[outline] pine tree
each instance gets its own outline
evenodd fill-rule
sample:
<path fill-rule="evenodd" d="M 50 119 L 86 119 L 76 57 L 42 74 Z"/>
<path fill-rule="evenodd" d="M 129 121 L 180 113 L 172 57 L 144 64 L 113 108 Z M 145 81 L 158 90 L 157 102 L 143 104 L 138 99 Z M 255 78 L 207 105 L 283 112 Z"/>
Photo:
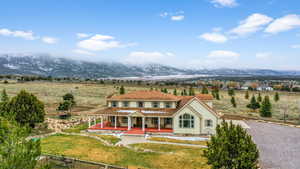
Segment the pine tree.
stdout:
<path fill-rule="evenodd" d="M 201 93 L 204 94 L 208 94 L 209 92 L 206 86 L 203 86 L 202 89 Z"/>
<path fill-rule="evenodd" d="M 232 96 L 231 98 L 231 102 L 232 106 L 236 108 L 237 107 L 235 99 L 236 98 Z"/>
<path fill-rule="evenodd" d="M 232 97 L 233 96 L 235 95 L 234 89 L 229 89 L 228 91 L 228 95 Z"/>
<path fill-rule="evenodd" d="M 274 101 L 276 102 L 280 100 L 279 93 L 277 91 L 274 96 Z"/>
<path fill-rule="evenodd" d="M 249 97 L 249 91 L 247 90 L 245 94 L 245 99 L 247 99 L 248 101 Z"/>
<path fill-rule="evenodd" d="M 255 96 L 253 95 L 251 99 L 250 104 L 249 104 L 246 106 L 254 111 L 259 108 L 260 108 L 260 105 L 256 100 Z"/>
<path fill-rule="evenodd" d="M 260 110 L 260 116 L 265 117 L 272 117 L 272 106 L 270 102 L 269 96 L 265 96 L 265 97 L 262 103 Z"/>
<path fill-rule="evenodd" d="M 176 87 L 173 91 L 173 95 L 177 96 L 177 90 Z"/>
<path fill-rule="evenodd" d="M 258 102 L 261 102 L 262 100 L 261 94 L 259 92 L 257 99 Z"/>
<path fill-rule="evenodd" d="M 3 102 L 8 102 L 9 98 L 7 94 L 5 89 L 3 89 L 1 95 L 1 100 L 0 101 Z"/>
<path fill-rule="evenodd" d="M 30 127 L 34 127 L 35 123 L 39 123 L 44 121 L 45 112 L 44 108 L 44 104 L 35 96 L 33 94 L 29 93 L 24 90 L 22 90 L 19 94 L 11 99 L 8 103 L 6 107 L 8 114 L 7 114 L 10 118 L 14 118 L 17 122 L 23 125 L 29 124 Z"/>
<path fill-rule="evenodd" d="M 219 100 L 220 100 L 220 96 L 218 91 L 216 94 L 216 99 Z"/>
<path fill-rule="evenodd" d="M 183 95 L 186 96 L 187 96 L 187 92 L 185 88 L 183 91 Z"/>
<path fill-rule="evenodd" d="M 211 141 L 207 143 L 207 148 L 204 152 L 204 156 L 206 157 L 208 161 L 207 163 L 211 165 L 213 169 L 258 169 L 258 165 L 259 152 L 256 145 L 252 140 L 251 136 L 247 133 L 248 132 L 239 125 L 234 125 L 232 122 L 228 123 L 224 121 L 221 124 L 217 126 L 216 131 L 216 135 L 211 136 Z"/>
<path fill-rule="evenodd" d="M 195 94 L 194 90 L 191 86 L 189 89 L 189 96 L 194 96 Z"/>
<path fill-rule="evenodd" d="M 122 94 L 120 95 L 125 94 L 125 90 L 124 86 L 121 86 L 119 90 L 119 94 Z"/>

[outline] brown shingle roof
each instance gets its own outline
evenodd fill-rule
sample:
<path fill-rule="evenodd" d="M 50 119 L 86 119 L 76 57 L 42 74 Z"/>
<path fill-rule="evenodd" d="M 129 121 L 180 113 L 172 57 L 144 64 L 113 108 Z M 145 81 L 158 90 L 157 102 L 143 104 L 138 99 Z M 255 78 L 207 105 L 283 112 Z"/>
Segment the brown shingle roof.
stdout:
<path fill-rule="evenodd" d="M 177 96 L 170 94 L 163 93 L 158 91 L 151 91 L 139 90 L 141 91 L 136 91 L 121 95 L 117 95 L 109 97 L 108 100 L 164 100 L 177 101 L 180 99 Z"/>
<path fill-rule="evenodd" d="M 95 113 L 95 114 L 110 115 L 119 115 L 124 116 L 131 114 L 130 110 L 131 111 L 134 111 L 141 114 L 145 116 L 169 116 L 169 117 L 173 115 L 177 110 L 178 109 L 166 109 L 148 108 L 117 108 L 109 107 Z M 147 113 L 143 113 L 146 111 L 147 111 Z M 128 111 L 130 112 L 126 112 L 126 110 Z"/>

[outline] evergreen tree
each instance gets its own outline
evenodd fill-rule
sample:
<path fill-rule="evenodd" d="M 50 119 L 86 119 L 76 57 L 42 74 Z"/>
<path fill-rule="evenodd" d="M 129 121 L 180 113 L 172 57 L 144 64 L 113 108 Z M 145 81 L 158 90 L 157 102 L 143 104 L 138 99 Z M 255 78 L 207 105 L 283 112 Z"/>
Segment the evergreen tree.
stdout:
<path fill-rule="evenodd" d="M 247 99 L 248 101 L 249 97 L 249 91 L 247 90 L 245 94 L 245 99 Z"/>
<path fill-rule="evenodd" d="M 166 88 L 164 88 L 164 93 L 168 93 L 168 89 Z"/>
<path fill-rule="evenodd" d="M 218 91 L 215 95 L 217 95 L 214 97 L 218 100 L 220 100 L 220 96 Z"/>
<path fill-rule="evenodd" d="M 176 87 L 173 91 L 173 95 L 177 96 L 177 90 Z"/>
<path fill-rule="evenodd" d="M 253 95 L 251 99 L 250 104 L 249 104 L 246 106 L 254 111 L 259 108 L 260 108 L 260 105 L 256 100 L 255 96 Z"/>
<path fill-rule="evenodd" d="M 209 94 L 209 92 L 206 86 L 203 86 L 202 89 L 201 93 L 204 94 Z"/>
<path fill-rule="evenodd" d="M 276 102 L 280 100 L 279 93 L 277 91 L 274 96 L 274 101 Z"/>
<path fill-rule="evenodd" d="M 122 94 L 120 95 L 125 94 L 125 90 L 124 86 L 121 86 L 119 90 L 119 94 Z"/>
<path fill-rule="evenodd" d="M 21 90 L 19 94 L 11 99 L 8 103 L 6 107 L 6 116 L 10 118 L 14 118 L 16 121 L 22 125 L 24 125 L 28 124 L 30 127 L 34 127 L 35 123 L 39 123 L 44 121 L 45 112 L 44 108 L 44 104 L 39 100 L 38 101 L 37 97 L 32 94 L 25 91 L 26 90 Z"/>
<path fill-rule="evenodd" d="M 0 169 L 35 169 L 39 158 L 38 158 L 41 154 L 40 141 L 35 141 L 31 139 L 27 139 L 29 135 L 29 128 L 22 127 L 1 117 L 0 118 Z M 41 165 L 39 168 L 43 168 Z"/>
<path fill-rule="evenodd" d="M 263 117 L 272 117 L 272 106 L 270 102 L 269 96 L 265 96 L 265 97 L 262 103 L 260 110 L 260 115 Z"/>
<path fill-rule="evenodd" d="M 228 91 L 228 95 L 232 97 L 233 96 L 235 95 L 234 89 L 229 89 Z"/>
<path fill-rule="evenodd" d="M 72 104 L 72 106 L 76 104 L 74 95 L 72 93 L 68 93 L 64 95 L 63 98 L 64 101 L 70 101 Z"/>
<path fill-rule="evenodd" d="M 216 131 L 216 135 L 211 136 L 211 141 L 206 144 L 208 148 L 204 151 L 204 155 L 208 160 L 208 164 L 212 166 L 212 169 L 258 169 L 258 164 L 259 152 L 256 145 L 252 140 L 251 136 L 247 133 L 248 132 L 239 125 L 235 125 L 231 123 L 233 122 L 228 123 L 224 121 L 221 124 L 217 126 Z"/>
<path fill-rule="evenodd" d="M 189 96 L 194 96 L 195 94 L 194 90 L 191 86 L 189 89 Z"/>
<path fill-rule="evenodd" d="M 57 110 L 60 111 L 71 111 L 71 110 L 76 104 L 76 102 L 73 94 L 69 93 L 68 93 L 64 95 L 63 98 L 63 102 L 60 102 L 58 107 Z"/>
<path fill-rule="evenodd" d="M 237 107 L 235 99 L 236 98 L 232 96 L 231 98 L 231 102 L 232 106 L 236 108 Z"/>
<path fill-rule="evenodd" d="M 257 99 L 258 102 L 261 102 L 262 100 L 261 94 L 259 92 Z"/>
<path fill-rule="evenodd" d="M 187 96 L 187 92 L 185 88 L 183 91 L 183 96 Z"/>
<path fill-rule="evenodd" d="M 8 102 L 9 98 L 7 94 L 5 89 L 3 89 L 1 95 L 1 100 L 0 101 L 3 102 Z"/>

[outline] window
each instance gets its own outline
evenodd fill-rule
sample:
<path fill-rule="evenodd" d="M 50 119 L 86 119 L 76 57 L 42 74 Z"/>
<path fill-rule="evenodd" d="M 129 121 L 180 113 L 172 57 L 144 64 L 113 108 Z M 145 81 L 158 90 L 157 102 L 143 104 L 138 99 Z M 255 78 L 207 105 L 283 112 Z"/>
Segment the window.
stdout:
<path fill-rule="evenodd" d="M 112 101 L 111 105 L 112 103 L 112 107 L 117 107 L 118 102 L 114 101 Z"/>
<path fill-rule="evenodd" d="M 129 102 L 128 101 L 124 101 L 123 103 L 123 107 L 129 107 Z"/>
<path fill-rule="evenodd" d="M 211 120 L 205 120 L 205 126 L 208 127 L 213 127 L 213 121 Z"/>
<path fill-rule="evenodd" d="M 152 102 L 152 107 L 155 108 L 159 108 L 159 102 Z"/>
<path fill-rule="evenodd" d="M 151 118 L 151 124 L 158 124 L 158 118 Z"/>
<path fill-rule="evenodd" d="M 165 102 L 165 108 L 171 108 L 171 102 Z"/>
<path fill-rule="evenodd" d="M 122 123 L 128 123 L 128 117 L 122 117 Z"/>
<path fill-rule="evenodd" d="M 138 107 L 140 108 L 144 107 L 144 102 L 138 102 Z"/>
<path fill-rule="evenodd" d="M 164 124 L 167 125 L 171 125 L 172 123 L 172 118 L 164 118 Z"/>
<path fill-rule="evenodd" d="M 179 127 L 182 128 L 194 128 L 194 116 L 193 116 L 189 114 L 184 114 L 180 116 L 179 117 Z"/>

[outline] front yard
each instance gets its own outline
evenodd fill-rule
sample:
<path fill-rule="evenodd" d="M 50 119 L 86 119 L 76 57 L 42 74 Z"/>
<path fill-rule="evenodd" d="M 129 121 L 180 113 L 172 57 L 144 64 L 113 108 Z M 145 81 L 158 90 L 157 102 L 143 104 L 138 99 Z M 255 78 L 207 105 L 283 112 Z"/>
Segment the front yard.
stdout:
<path fill-rule="evenodd" d="M 175 168 L 186 169 L 194 169 L 192 168 L 207 169 L 211 168 L 206 163 L 206 159 L 202 157 L 203 149 L 199 148 L 173 145 L 166 145 L 146 143 L 131 145 L 135 149 L 131 148 L 112 146 L 108 146 L 97 140 L 89 137 L 70 135 L 59 135 L 50 136 L 41 140 L 42 148 L 42 152 L 45 153 L 59 155 L 63 155 L 80 159 L 90 161 L 101 162 L 135 169 L 140 168 L 163 169 Z"/>

